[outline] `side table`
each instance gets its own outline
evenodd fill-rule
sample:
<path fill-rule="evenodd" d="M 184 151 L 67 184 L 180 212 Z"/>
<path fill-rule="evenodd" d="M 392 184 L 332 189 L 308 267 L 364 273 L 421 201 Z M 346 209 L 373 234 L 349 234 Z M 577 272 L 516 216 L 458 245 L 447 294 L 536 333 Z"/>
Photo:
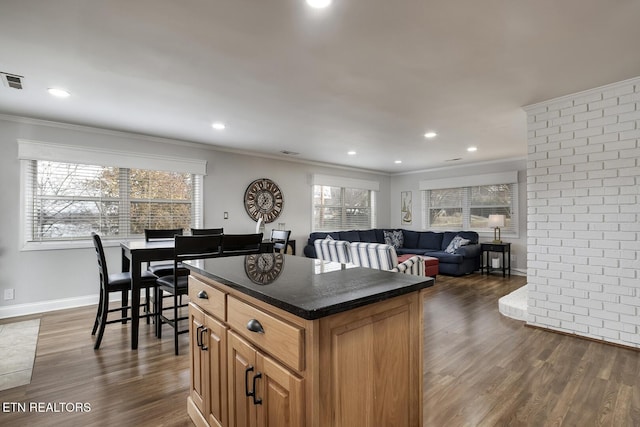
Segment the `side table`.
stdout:
<path fill-rule="evenodd" d="M 502 253 L 501 268 L 504 277 L 506 277 L 506 273 L 508 272 L 509 278 L 511 273 L 511 243 L 504 243 L 506 242 L 499 243 L 487 242 L 485 243 L 481 243 L 482 258 L 481 263 L 481 274 L 483 274 L 485 267 L 488 275 L 492 270 L 496 270 L 491 265 L 491 261 L 490 252 L 498 253 Z"/>

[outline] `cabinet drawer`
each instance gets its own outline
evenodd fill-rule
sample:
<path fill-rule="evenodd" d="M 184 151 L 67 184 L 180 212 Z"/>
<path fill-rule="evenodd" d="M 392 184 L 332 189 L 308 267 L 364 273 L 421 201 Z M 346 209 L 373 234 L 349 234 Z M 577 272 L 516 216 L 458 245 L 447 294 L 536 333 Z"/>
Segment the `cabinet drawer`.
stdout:
<path fill-rule="evenodd" d="M 304 329 L 284 321 L 266 312 L 229 295 L 228 300 L 228 315 L 227 322 L 231 328 L 256 345 L 295 370 L 300 371 L 304 370 Z M 254 325 L 253 329 L 257 329 L 257 324 L 261 326 L 263 332 L 256 332 L 249 329 L 250 321 Z"/>
<path fill-rule="evenodd" d="M 205 311 L 211 314 L 221 320 L 226 320 L 226 294 L 219 290 L 208 285 L 190 275 L 189 280 L 188 291 L 189 299 Z"/>

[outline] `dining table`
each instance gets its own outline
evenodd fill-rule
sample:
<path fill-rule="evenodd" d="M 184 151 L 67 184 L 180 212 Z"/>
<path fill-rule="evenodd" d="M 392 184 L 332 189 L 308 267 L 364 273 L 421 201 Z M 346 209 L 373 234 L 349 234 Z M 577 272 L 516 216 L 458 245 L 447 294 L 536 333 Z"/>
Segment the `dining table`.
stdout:
<path fill-rule="evenodd" d="M 120 242 L 122 257 L 122 272 L 131 272 L 131 305 L 132 309 L 131 322 L 131 349 L 135 351 L 138 347 L 139 324 L 140 316 L 139 309 L 140 301 L 141 279 L 142 265 L 149 262 L 173 260 L 175 243 L 174 239 L 152 241 L 138 240 L 124 241 Z M 270 242 L 263 242 L 260 246 L 260 252 L 273 252 L 273 244 Z"/>
<path fill-rule="evenodd" d="M 174 260 L 174 239 L 149 241 L 141 240 L 123 241 L 120 243 L 122 256 L 122 272 L 131 272 L 131 305 L 132 309 L 131 322 L 131 349 L 135 351 L 138 347 L 139 324 L 140 316 L 139 310 L 140 300 L 141 280 L 142 264 L 154 261 Z"/>

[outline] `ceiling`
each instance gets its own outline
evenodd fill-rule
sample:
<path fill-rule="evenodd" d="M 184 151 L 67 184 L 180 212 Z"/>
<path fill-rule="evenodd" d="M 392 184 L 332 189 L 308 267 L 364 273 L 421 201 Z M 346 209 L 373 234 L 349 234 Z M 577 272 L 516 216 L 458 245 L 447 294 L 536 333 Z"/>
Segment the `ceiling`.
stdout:
<path fill-rule="evenodd" d="M 389 173 L 399 173 L 460 164 L 526 156 L 526 116 L 521 106 L 639 76 L 640 0 L 334 0 L 330 9 L 313 10 L 300 0 L 3 0 L 0 9 L 0 71 L 24 76 L 23 91 L 0 86 L 0 113 L 85 125 L 208 144 L 220 148 L 341 165 Z M 67 99 L 52 98 L 45 89 L 62 86 L 72 94 Z M 210 124 L 222 120 L 227 129 L 217 132 Z M 439 136 L 425 140 L 423 133 L 434 130 Z M 475 153 L 466 152 L 469 145 L 479 148 Z M 294 156 L 280 153 L 284 150 L 300 153 Z"/>

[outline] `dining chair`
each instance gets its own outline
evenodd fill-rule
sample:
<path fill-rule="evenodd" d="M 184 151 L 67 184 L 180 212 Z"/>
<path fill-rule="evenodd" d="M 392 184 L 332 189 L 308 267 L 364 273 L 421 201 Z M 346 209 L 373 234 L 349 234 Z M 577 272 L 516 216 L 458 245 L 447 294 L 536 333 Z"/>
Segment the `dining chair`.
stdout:
<path fill-rule="evenodd" d="M 191 228 L 191 234 L 194 235 L 219 235 L 224 233 L 224 228 L 209 228 L 205 229 Z"/>
<path fill-rule="evenodd" d="M 162 335 L 162 324 L 169 324 L 174 330 L 174 340 L 175 354 L 179 355 L 178 338 L 179 334 L 188 333 L 188 326 L 184 329 L 180 329 L 180 321 L 187 320 L 189 316 L 180 316 L 179 309 L 188 306 L 182 303 L 179 297 L 188 294 L 188 269 L 178 267 L 183 261 L 197 259 L 220 257 L 223 240 L 223 235 L 203 235 L 201 236 L 176 236 L 175 238 L 173 274 L 158 278 L 155 299 L 157 303 L 156 309 L 157 313 L 156 334 L 159 339 Z M 173 306 L 164 308 L 161 292 L 165 292 L 173 296 Z M 172 318 L 164 315 L 164 310 L 171 310 L 173 314 Z"/>
<path fill-rule="evenodd" d="M 177 235 L 183 235 L 183 228 L 178 228 L 174 229 L 144 229 L 145 241 L 149 242 L 156 241 L 163 241 L 172 240 Z M 148 265 L 148 270 L 159 277 L 169 275 L 173 273 L 173 263 L 156 263 Z"/>
<path fill-rule="evenodd" d="M 100 236 L 96 233 L 92 233 L 92 238 L 97 257 L 100 286 L 99 301 L 95 320 L 92 331 L 92 336 L 98 334 L 94 346 L 96 350 L 100 347 L 106 325 L 118 322 L 125 323 L 132 318 L 128 316 L 128 309 L 137 310 L 141 307 L 132 307 L 128 305 L 129 290 L 131 289 L 131 272 L 114 273 L 110 274 L 108 271 L 104 250 Z M 141 288 L 145 288 L 147 295 L 150 288 L 156 288 L 156 281 L 157 277 L 150 272 L 144 270 L 141 277 Z M 121 294 L 121 307 L 109 309 L 109 294 L 118 292 Z M 120 318 L 108 320 L 108 313 L 121 312 Z M 156 311 L 147 310 L 147 313 L 140 317 L 156 316 Z M 148 304 L 148 297 L 144 304 Z"/>
<path fill-rule="evenodd" d="M 271 230 L 271 241 L 273 244 L 274 251 L 282 253 L 286 253 L 290 236 L 291 230 Z"/>
<path fill-rule="evenodd" d="M 263 233 L 258 233 L 254 234 L 224 234 L 224 238 L 222 244 L 222 256 L 247 255 L 261 252 Z"/>

